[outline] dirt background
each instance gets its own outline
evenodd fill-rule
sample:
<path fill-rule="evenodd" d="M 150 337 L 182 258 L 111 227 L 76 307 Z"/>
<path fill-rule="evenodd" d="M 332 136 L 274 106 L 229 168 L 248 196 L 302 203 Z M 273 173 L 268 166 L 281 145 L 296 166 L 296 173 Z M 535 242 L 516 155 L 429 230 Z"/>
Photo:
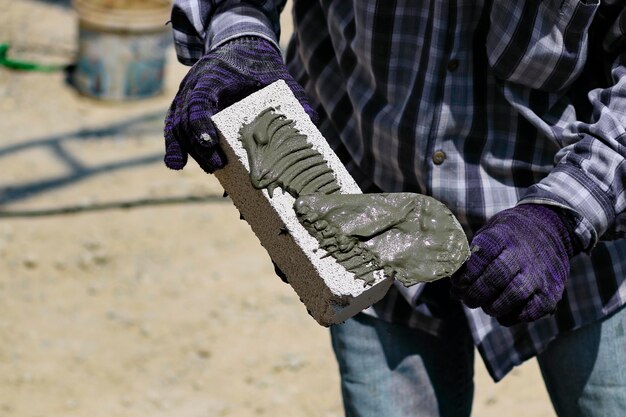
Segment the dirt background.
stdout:
<path fill-rule="evenodd" d="M 164 94 L 153 99 L 123 103 L 103 103 L 80 96 L 65 83 L 63 74 L 19 73 L 0 68 L 0 221 L 0 417 L 89 416 L 166 416 L 189 417 L 238 416 L 342 416 L 338 377 L 327 330 L 317 325 L 306 313 L 294 292 L 273 275 L 270 260 L 223 192 L 215 179 L 202 173 L 193 162 L 182 172 L 171 172 L 162 165 L 162 118 L 186 69 L 176 62 L 171 48 Z M 71 63 L 76 47 L 76 17 L 66 1 L 0 0 L 0 41 L 12 43 L 11 56 L 55 63 Z M 481 362 L 477 360 L 475 416 L 554 416 L 534 360 L 523 365 L 498 385 L 490 381 Z M 7 218 L 7 213 L 44 209 L 84 210 L 75 214 Z M 107 205 L 124 201 L 134 208 L 119 209 Z M 177 199 L 184 201 L 176 204 L 154 204 Z"/>

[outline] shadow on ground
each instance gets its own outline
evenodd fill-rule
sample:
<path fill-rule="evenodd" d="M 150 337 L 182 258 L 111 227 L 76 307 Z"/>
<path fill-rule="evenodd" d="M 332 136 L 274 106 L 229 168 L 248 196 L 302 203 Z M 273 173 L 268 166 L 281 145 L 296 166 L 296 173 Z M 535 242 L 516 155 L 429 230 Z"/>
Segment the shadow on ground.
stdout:
<path fill-rule="evenodd" d="M 97 140 L 119 136 L 138 137 L 144 134 L 161 134 L 163 116 L 163 112 L 159 111 L 111 124 L 101 128 L 83 129 L 65 134 L 46 137 L 11 145 L 0 147 L 0 159 L 13 156 L 18 153 L 35 149 L 43 149 L 50 153 L 66 167 L 66 174 L 35 181 L 5 185 L 0 191 L 0 204 L 14 203 L 39 194 L 55 190 L 95 176 L 121 170 L 133 168 L 162 161 L 163 156 L 162 152 L 126 159 L 94 166 L 85 166 L 62 146 L 69 142 Z"/>
<path fill-rule="evenodd" d="M 53 5 L 58 6 L 70 8 L 71 6 L 71 0 L 36 0 L 40 2 Z"/>

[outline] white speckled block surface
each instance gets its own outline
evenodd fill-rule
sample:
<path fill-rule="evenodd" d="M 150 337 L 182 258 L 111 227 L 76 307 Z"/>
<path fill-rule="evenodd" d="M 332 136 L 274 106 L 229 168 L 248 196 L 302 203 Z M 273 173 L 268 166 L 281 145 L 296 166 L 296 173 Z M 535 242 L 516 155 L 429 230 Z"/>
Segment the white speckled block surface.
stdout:
<path fill-rule="evenodd" d="M 357 279 L 331 256 L 323 258 L 325 251 L 319 248 L 318 241 L 301 226 L 293 209 L 294 198 L 280 189 L 275 190 L 271 199 L 266 189 L 261 190 L 255 189 L 250 182 L 247 154 L 239 139 L 239 130 L 243 124 L 250 122 L 262 111 L 270 107 L 294 121 L 298 130 L 307 136 L 313 147 L 321 153 L 333 170 L 343 194 L 361 194 L 359 188 L 310 119 L 284 81 L 277 81 L 213 116 L 213 120 L 219 132 L 222 147 L 228 159 L 226 167 L 216 172 L 216 176 L 271 257 L 286 275 L 290 283 L 314 319 L 322 325 L 326 326 L 342 322 L 379 300 L 385 295 L 393 280 L 379 272 L 373 285 L 365 285 L 364 281 Z M 290 233 L 281 233 L 282 227 Z"/>

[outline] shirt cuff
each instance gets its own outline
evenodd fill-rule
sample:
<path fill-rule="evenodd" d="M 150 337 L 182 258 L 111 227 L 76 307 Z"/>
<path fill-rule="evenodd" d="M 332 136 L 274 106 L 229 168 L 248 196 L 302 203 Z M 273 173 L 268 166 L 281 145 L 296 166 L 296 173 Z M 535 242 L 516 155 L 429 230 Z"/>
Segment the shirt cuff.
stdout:
<path fill-rule="evenodd" d="M 279 51 L 278 36 L 271 28 L 272 26 L 269 20 L 262 12 L 255 8 L 247 5 L 237 5 L 217 14 L 213 17 L 209 26 L 205 40 L 205 53 L 215 49 L 228 41 L 244 36 L 254 36 L 263 38 L 272 43 Z"/>
<path fill-rule="evenodd" d="M 530 187 L 518 204 L 532 203 L 556 206 L 569 211 L 575 221 L 575 227 L 574 231 L 584 251 L 588 253 L 597 243 L 599 239 L 609 228 L 609 219 L 612 219 L 613 205 L 606 193 L 601 190 L 595 182 L 574 166 L 560 162 L 549 175 L 536 184 Z"/>

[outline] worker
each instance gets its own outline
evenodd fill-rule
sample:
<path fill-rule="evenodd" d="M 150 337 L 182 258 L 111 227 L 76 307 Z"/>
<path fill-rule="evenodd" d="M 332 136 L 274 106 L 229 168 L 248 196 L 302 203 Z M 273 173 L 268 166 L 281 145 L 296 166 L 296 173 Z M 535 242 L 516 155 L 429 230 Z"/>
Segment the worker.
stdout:
<path fill-rule="evenodd" d="M 181 170 L 190 154 L 208 174 L 226 164 L 210 116 L 276 79 L 284 79 L 362 189 L 369 192 L 414 192 L 429 195 L 445 203 L 459 220 L 471 241 L 472 256 L 452 278 L 406 288 L 395 283 L 382 301 L 343 323 L 331 327 L 331 340 L 339 366 L 345 412 L 349 416 L 470 416 L 473 394 L 474 345 L 496 382 L 525 360 L 536 357 L 556 413 L 561 417 L 591 416 L 622 417 L 626 414 L 626 249 L 626 13 L 624 0 L 352 0 L 293 0 L 294 31 L 283 62 L 279 46 L 279 17 L 284 0 L 175 0 L 172 15 L 175 44 L 180 62 L 193 65 L 182 83 L 165 120 L 166 166 Z"/>

